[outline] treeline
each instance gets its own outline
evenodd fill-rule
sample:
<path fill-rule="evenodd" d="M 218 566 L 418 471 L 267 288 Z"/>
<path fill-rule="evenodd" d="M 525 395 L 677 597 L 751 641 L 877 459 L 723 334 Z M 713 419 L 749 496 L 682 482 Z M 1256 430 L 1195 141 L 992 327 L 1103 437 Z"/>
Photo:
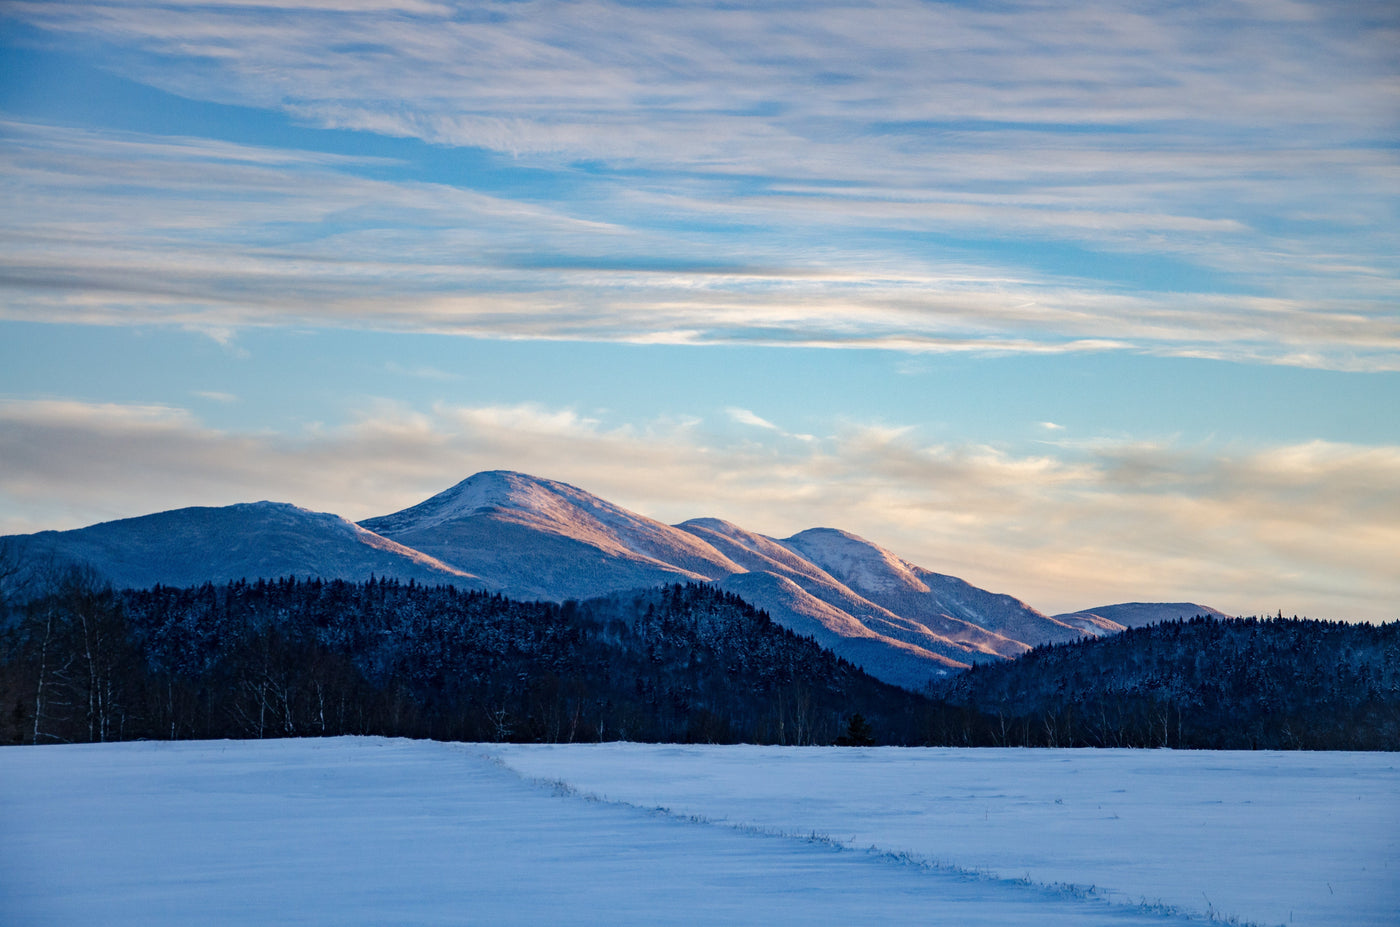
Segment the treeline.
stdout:
<path fill-rule="evenodd" d="M 975 666 L 922 696 L 881 683 L 731 595 L 706 585 L 674 586 L 562 604 L 512 601 L 497 595 L 381 579 L 363 583 L 290 579 L 114 592 L 80 569 L 56 572 L 35 592 L 0 600 L 0 744 L 151 739 L 241 738 L 370 734 L 470 741 L 564 742 L 626 739 L 651 742 L 1058 747 L 1400 750 L 1400 624 L 1372 625 L 1277 619 L 1193 619 L 1133 629 L 1110 637 L 1037 648 L 1016 661 Z"/>
<path fill-rule="evenodd" d="M 1015 746 L 1165 747 L 1195 749 L 1400 750 L 1400 623 L 1373 625 L 1293 619 L 1223 619 L 1201 617 L 1132 629 L 1109 637 L 1038 648 L 1011 663 L 981 665 L 948 680 L 933 693 L 950 709 L 961 708 L 980 713 L 980 729 L 966 731 L 968 743 Z"/>
<path fill-rule="evenodd" d="M 675 586 L 578 603 L 526 603 L 485 593 L 380 580 L 363 583 L 291 579 L 114 592 L 80 571 L 69 571 L 41 594 L 10 605 L 0 638 L 0 743 L 374 734 L 470 741 L 570 742 L 623 739 L 664 742 L 830 744 L 847 731 L 852 715 L 862 715 L 880 743 L 918 743 L 923 698 L 883 683 L 773 622 L 736 597 L 706 585 Z"/>

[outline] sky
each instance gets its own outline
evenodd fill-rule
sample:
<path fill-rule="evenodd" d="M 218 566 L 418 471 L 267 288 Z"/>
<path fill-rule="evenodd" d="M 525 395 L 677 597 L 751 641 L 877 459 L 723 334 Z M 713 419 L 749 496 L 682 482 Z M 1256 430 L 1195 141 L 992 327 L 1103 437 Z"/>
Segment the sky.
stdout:
<path fill-rule="evenodd" d="M 509 469 L 565 481 L 664 522 L 716 516 L 777 538 L 817 525 L 849 529 L 911 561 L 1055 612 L 1125 601 L 1195 601 L 1235 614 L 1283 613 L 1352 620 L 1400 619 L 1400 41 L 1400 7 L 1383 2 L 1038 3 L 826 2 L 690 3 L 263 0 L 85 2 L 4 0 L 0 15 L 0 534 L 70 528 L 177 507 L 276 499 L 358 520 L 402 509 L 483 469 Z"/>

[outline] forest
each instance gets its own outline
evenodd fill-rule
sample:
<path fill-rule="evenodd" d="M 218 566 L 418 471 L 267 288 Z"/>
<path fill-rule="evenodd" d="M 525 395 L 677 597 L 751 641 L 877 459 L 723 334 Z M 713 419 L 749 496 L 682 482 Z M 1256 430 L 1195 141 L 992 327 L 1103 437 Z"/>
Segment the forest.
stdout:
<path fill-rule="evenodd" d="M 817 645 L 778 626 L 734 596 L 705 585 L 674 586 L 564 604 L 513 601 L 497 595 L 377 579 L 362 584 L 291 578 L 182 589 L 110 590 L 79 572 L 67 575 L 55 590 L 13 608 L 0 639 L 0 743 L 374 734 L 467 741 L 631 741 L 802 744 L 832 743 L 858 714 L 890 743 L 916 743 L 921 697 L 875 680 Z"/>
<path fill-rule="evenodd" d="M 1116 746 L 1228 749 L 1400 750 L 1400 622 L 1377 625 L 1287 618 L 1220 619 L 1203 616 L 1131 629 L 1109 637 L 1037 648 L 1011 663 L 981 665 L 946 681 L 933 695 L 949 704 L 978 711 L 991 719 L 991 743 L 1021 746 Z"/>
<path fill-rule="evenodd" d="M 976 666 L 917 694 L 879 682 L 732 595 L 706 585 L 677 585 L 564 603 L 514 601 L 497 595 L 381 579 L 360 583 L 289 578 L 182 588 L 115 590 L 78 567 L 51 575 L 40 591 L 0 598 L 0 744 L 20 744 L 141 739 L 246 738 L 367 734 L 465 741 L 564 742 L 613 740 L 782 744 L 1400 750 L 1400 625 L 1197 617 L 1034 650 L 1017 660 Z"/>

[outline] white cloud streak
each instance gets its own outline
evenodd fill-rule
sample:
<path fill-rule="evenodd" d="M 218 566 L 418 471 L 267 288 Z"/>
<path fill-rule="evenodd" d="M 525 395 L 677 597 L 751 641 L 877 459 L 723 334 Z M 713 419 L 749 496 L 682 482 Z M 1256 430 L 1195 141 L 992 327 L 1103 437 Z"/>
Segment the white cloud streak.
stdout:
<path fill-rule="evenodd" d="M 1043 610 L 1058 611 L 1127 600 L 1198 601 L 1234 612 L 1284 611 L 1322 617 L 1394 620 L 1398 596 L 1393 553 L 1400 548 L 1400 447 L 1311 442 L 1250 450 L 1104 441 L 1022 454 L 985 446 L 928 443 L 909 427 L 861 425 L 808 442 L 728 440 L 695 418 L 619 427 L 563 409 L 538 406 L 437 406 L 423 411 L 383 401 L 350 426 L 287 436 L 216 431 L 181 409 L 56 401 L 0 402 L 0 511 L 8 512 L 4 532 L 70 526 L 173 507 L 274 498 L 359 519 L 406 507 L 480 469 L 509 468 L 570 482 L 641 512 L 670 522 L 715 515 L 778 537 L 819 524 L 851 529 L 921 565 L 1024 598 Z"/>
<path fill-rule="evenodd" d="M 458 186 L 384 179 L 386 168 L 349 158 L 189 139 L 160 139 L 9 125 L 5 139 L 4 316 L 113 324 L 154 321 L 214 328 L 303 323 L 467 333 L 489 337 L 777 343 L 938 351 L 1131 350 L 1346 369 L 1400 368 L 1400 278 L 1397 17 L 1386 4 L 1004 5 L 994 8 L 900 1 L 774 5 L 552 3 L 167 2 L 8 3 L 6 13 L 82 47 L 120 50 L 109 66 L 187 97 L 279 109 L 307 122 L 495 151 L 575 185 L 545 208 L 525 190 L 469 191 Z"/>
<path fill-rule="evenodd" d="M 778 426 L 749 410 L 741 408 L 731 408 L 726 411 L 730 418 L 740 424 L 772 431 L 779 431 Z"/>
<path fill-rule="evenodd" d="M 649 267 L 635 261 L 637 231 L 545 207 L 436 184 L 373 180 L 343 172 L 320 156 L 182 139 L 160 140 L 13 124 L 0 159 L 12 180 L 12 209 L 0 223 L 0 282 L 9 294 L 0 317 L 109 324 L 165 323 L 221 331 L 246 325 L 325 324 L 519 338 L 879 347 L 905 351 L 1030 353 L 1123 349 L 1361 369 L 1400 367 L 1400 319 L 1373 311 L 1363 299 L 1328 301 L 1200 294 L 1145 294 L 1097 290 L 1090 282 L 1019 276 L 991 266 L 898 261 L 887 255 L 846 253 L 814 265 L 808 257 L 773 253 L 768 267 L 736 253 L 734 243 L 701 242 L 711 267 L 680 259 Z M 531 264 L 537 252 L 594 255 L 576 264 Z"/>

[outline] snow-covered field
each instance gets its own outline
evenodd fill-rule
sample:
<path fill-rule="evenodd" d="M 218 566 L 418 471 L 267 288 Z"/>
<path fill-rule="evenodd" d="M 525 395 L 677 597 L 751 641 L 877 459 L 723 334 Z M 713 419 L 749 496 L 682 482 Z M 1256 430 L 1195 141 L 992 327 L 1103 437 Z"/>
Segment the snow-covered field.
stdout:
<path fill-rule="evenodd" d="M 56 924 L 761 924 L 1156 925 L 1216 918 L 1256 924 L 1393 925 L 1400 923 L 1400 779 L 1395 754 L 849 749 L 635 745 L 507 746 L 341 738 L 325 740 L 127 744 L 0 748 L 0 921 L 7 925 Z"/>

